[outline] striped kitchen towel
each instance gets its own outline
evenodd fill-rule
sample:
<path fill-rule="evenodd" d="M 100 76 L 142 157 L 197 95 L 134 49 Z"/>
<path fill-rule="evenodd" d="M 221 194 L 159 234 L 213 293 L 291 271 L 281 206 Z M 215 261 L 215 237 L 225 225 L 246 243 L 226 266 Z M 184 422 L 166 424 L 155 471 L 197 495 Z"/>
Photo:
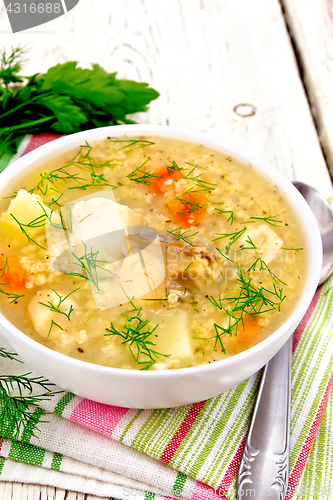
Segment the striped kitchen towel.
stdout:
<path fill-rule="evenodd" d="M 33 482 L 123 499 L 139 495 L 149 498 L 180 498 L 195 500 L 236 499 L 236 477 L 260 375 L 256 374 L 235 388 L 212 399 L 180 408 L 151 410 L 134 410 L 99 404 L 68 393 L 61 393 L 42 403 L 35 411 L 36 426 L 24 430 L 16 440 L 9 432 L 1 443 L 0 456 L 0 480 Z M 286 499 L 330 497 L 333 472 L 332 454 L 333 434 L 333 399 L 329 393 L 333 371 L 333 278 L 318 289 L 304 318 L 294 334 L 293 353 L 290 480 Z M 17 374 L 31 371 L 29 367 L 14 360 L 2 358 L 0 362 L 0 374 Z M 55 137 L 47 134 L 31 138 L 24 151 L 49 140 Z M 0 416 L 0 424 L 4 430 L 6 422 Z M 7 346 L 0 338 L 0 346 Z"/>

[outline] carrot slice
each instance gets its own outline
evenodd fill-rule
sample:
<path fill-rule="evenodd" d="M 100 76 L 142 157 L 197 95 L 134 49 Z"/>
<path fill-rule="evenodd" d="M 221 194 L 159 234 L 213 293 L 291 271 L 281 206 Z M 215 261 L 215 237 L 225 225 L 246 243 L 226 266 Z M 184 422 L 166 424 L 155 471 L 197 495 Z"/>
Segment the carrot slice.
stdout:
<path fill-rule="evenodd" d="M 5 257 L 0 257 L 0 281 L 4 282 L 16 289 L 25 287 L 28 276 L 27 272 L 20 263 L 20 258 L 16 256 L 9 256 Z"/>
<path fill-rule="evenodd" d="M 162 194 L 164 193 L 174 186 L 174 183 L 182 178 L 182 174 L 179 170 L 169 171 L 166 166 L 163 166 L 154 171 L 154 174 L 159 177 L 153 177 L 151 181 L 151 186 L 154 192 L 158 194 Z"/>
<path fill-rule="evenodd" d="M 202 193 L 198 192 L 192 193 L 190 192 L 182 195 L 178 198 L 168 201 L 167 205 L 172 214 L 175 219 L 185 225 L 189 226 L 198 224 L 202 218 L 207 207 L 207 201 L 205 197 Z"/>
<path fill-rule="evenodd" d="M 248 314 L 244 318 L 244 329 L 240 322 L 239 326 L 236 339 L 237 339 L 237 344 L 243 348 L 247 348 L 251 346 L 261 329 L 261 327 L 258 323 L 259 317 L 254 318 Z"/>

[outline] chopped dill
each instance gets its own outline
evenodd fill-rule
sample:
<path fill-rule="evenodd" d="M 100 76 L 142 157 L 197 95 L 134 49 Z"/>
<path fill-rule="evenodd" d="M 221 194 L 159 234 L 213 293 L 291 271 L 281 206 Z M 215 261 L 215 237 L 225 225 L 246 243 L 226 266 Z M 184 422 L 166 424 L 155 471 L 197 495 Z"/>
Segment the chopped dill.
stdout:
<path fill-rule="evenodd" d="M 250 245 L 250 246 L 247 247 L 245 246 L 236 251 L 236 253 L 237 253 L 244 250 L 253 250 L 258 248 L 256 246 L 253 242 L 250 236 L 248 235 L 247 234 L 246 243 Z"/>
<path fill-rule="evenodd" d="M 178 197 L 176 199 L 181 202 L 185 206 L 187 210 L 176 212 L 182 214 L 187 214 L 191 213 L 200 214 L 204 212 L 208 206 L 208 204 L 199 205 L 201 204 L 193 197 L 191 193 L 195 193 L 197 191 L 193 191 L 189 190 L 182 195 L 181 196 L 187 195 L 191 198 L 189 199 Z"/>
<path fill-rule="evenodd" d="M 128 153 L 135 150 L 136 149 L 145 147 L 150 146 L 155 144 L 154 142 L 146 140 L 140 140 L 131 139 L 126 136 L 125 135 L 126 139 L 121 140 L 109 139 L 110 142 L 117 143 L 125 143 L 127 144 L 121 147 L 116 151 L 124 150 L 126 149 L 125 153 Z"/>
<path fill-rule="evenodd" d="M 250 267 L 247 271 L 248 272 L 250 272 L 252 270 L 256 271 L 257 264 L 260 264 L 259 270 L 262 271 L 268 271 L 268 272 L 274 280 L 278 281 L 283 284 L 283 285 L 288 286 L 287 284 L 280 279 L 273 273 L 265 262 L 264 260 L 259 257 L 256 260 Z"/>
<path fill-rule="evenodd" d="M 138 308 L 129 298 L 123 288 L 123 290 L 132 307 L 133 308 L 120 314 L 125 318 L 123 326 L 119 329 L 116 328 L 112 322 L 110 326 L 107 330 L 109 333 L 104 334 L 104 336 L 111 336 L 120 338 L 122 344 L 127 346 L 135 362 L 141 366 L 140 370 L 147 370 L 151 368 L 160 357 L 169 357 L 170 355 L 163 354 L 156 351 L 154 348 L 156 344 L 150 340 L 151 336 L 158 327 L 158 325 L 152 328 L 149 326 L 150 320 L 142 320 L 142 307 Z"/>
<path fill-rule="evenodd" d="M 192 190 L 192 192 L 210 191 L 215 189 L 216 183 L 211 183 L 207 181 L 205 181 L 201 179 L 202 173 L 196 175 L 191 177 L 191 175 L 197 167 L 198 168 L 203 168 L 198 165 L 193 165 L 193 167 L 183 178 L 188 179 L 194 182 L 199 189 Z M 187 164 L 192 166 L 192 164 L 185 162 Z"/>
<path fill-rule="evenodd" d="M 222 250 L 217 247 L 216 246 L 216 250 L 226 259 L 231 262 L 235 262 L 230 258 L 229 258 L 227 254 L 222 251 Z"/>
<path fill-rule="evenodd" d="M 52 319 L 51 322 L 47 337 L 48 339 L 51 333 L 51 329 L 52 331 L 53 326 L 57 326 L 59 329 L 63 331 L 64 329 L 57 323 Z"/>
<path fill-rule="evenodd" d="M 280 227 L 281 227 L 282 223 L 281 219 L 280 221 L 275 218 L 280 216 L 279 215 L 275 215 L 273 216 L 261 217 L 257 217 L 251 216 L 249 221 L 243 222 L 240 224 L 252 223 L 256 221 L 254 220 L 261 220 L 273 226 Z"/>
<path fill-rule="evenodd" d="M 108 264 L 108 261 L 99 260 L 98 257 L 99 252 L 98 250 L 94 252 L 92 248 L 88 252 L 86 244 L 82 240 L 82 244 L 84 248 L 84 252 L 82 256 L 77 256 L 73 251 L 72 254 L 77 262 L 73 264 L 80 267 L 83 272 L 79 273 L 72 272 L 70 273 L 65 273 L 65 274 L 81 278 L 89 281 L 94 284 L 95 288 L 100 292 L 98 274 L 98 269 L 101 269 L 119 278 L 119 276 L 99 264 Z"/>
<path fill-rule="evenodd" d="M 214 233 L 219 237 L 212 240 L 214 243 L 214 241 L 218 241 L 225 238 L 229 238 L 229 242 L 227 246 L 226 247 L 226 254 L 228 254 L 231 246 L 243 235 L 247 228 L 246 227 L 238 231 L 236 231 L 232 233 Z"/>
<path fill-rule="evenodd" d="M 197 231 L 191 234 L 191 230 L 184 230 L 180 227 L 168 232 L 169 233 L 175 237 L 180 241 L 183 241 L 191 246 L 194 246 L 193 243 L 188 240 L 188 238 L 190 238 L 198 234 L 200 232 L 198 231 Z"/>
<path fill-rule="evenodd" d="M 8 257 L 6 257 L 5 260 L 5 264 L 2 271 L 2 272 L 1 276 L 2 278 L 7 270 L 7 274 L 9 272 Z"/>
<path fill-rule="evenodd" d="M 170 160 L 168 164 L 166 162 L 165 164 L 169 177 L 173 172 L 177 171 L 181 171 L 186 169 L 182 167 L 179 167 L 177 163 L 173 160 Z"/>
<path fill-rule="evenodd" d="M 192 261 L 185 269 L 186 272 L 188 270 L 186 269 L 190 269 L 189 268 L 193 263 Z"/>
<path fill-rule="evenodd" d="M 215 208 L 215 210 L 219 213 L 226 214 L 224 213 L 230 214 L 230 215 L 227 220 L 227 222 L 231 221 L 230 224 L 232 225 L 234 221 L 234 215 L 233 211 L 229 210 L 222 210 L 218 208 Z"/>
<path fill-rule="evenodd" d="M 52 196 L 52 200 L 50 204 L 49 202 L 49 206 L 50 208 L 53 204 L 57 206 L 56 207 L 60 208 L 62 206 L 58 203 L 60 199 L 64 194 L 65 193 L 61 193 L 58 198 L 54 199 Z"/>
<path fill-rule="evenodd" d="M 20 228 L 23 234 L 25 235 L 29 242 L 33 243 L 44 250 L 46 250 L 46 248 L 39 244 L 37 241 L 30 237 L 25 228 L 32 229 L 38 228 L 44 226 L 46 221 L 48 217 L 46 213 L 36 218 L 32 221 L 31 220 L 28 224 L 24 224 L 18 221 L 18 220 L 11 212 L 10 214 L 12 218 L 13 218 Z"/>
<path fill-rule="evenodd" d="M 90 175 L 91 178 L 91 182 L 89 183 L 84 184 L 76 186 L 69 187 L 68 189 L 71 190 L 77 189 L 82 190 L 86 190 L 89 188 L 93 187 L 106 186 L 111 188 L 112 189 L 116 189 L 116 186 L 115 186 L 111 184 L 105 179 L 104 174 L 96 174 L 95 172 L 91 172 Z"/>
<path fill-rule="evenodd" d="M 144 165 L 150 160 L 148 157 L 148 159 L 144 161 L 141 165 L 138 166 L 129 174 L 127 176 L 130 180 L 140 184 L 149 185 L 151 184 L 150 179 L 155 178 L 160 178 L 162 177 L 153 173 L 152 174 L 150 170 L 143 170 Z"/>
<path fill-rule="evenodd" d="M 299 248 L 291 248 L 281 247 L 282 250 L 293 251 L 299 251 L 304 249 L 303 247 Z"/>
<path fill-rule="evenodd" d="M 61 306 L 66 300 L 69 296 L 76 292 L 76 291 L 80 289 L 78 288 L 76 289 L 65 296 L 62 296 L 53 289 L 52 290 L 57 296 L 59 300 L 58 304 L 54 305 L 52 301 L 47 301 L 47 303 L 40 302 L 38 303 L 48 308 L 51 312 L 55 312 L 64 315 L 70 322 L 70 318 L 71 314 L 74 310 L 73 306 L 71 303 L 68 312 L 61 310 Z M 55 322 L 56 326 L 60 326 L 56 324 Z M 52 327 L 53 326 L 51 326 L 50 331 Z"/>
<path fill-rule="evenodd" d="M 82 218 L 79 222 L 80 223 L 87 218 L 93 214 L 91 213 Z"/>
<path fill-rule="evenodd" d="M 0 288 L 0 293 L 6 296 L 9 300 L 11 304 L 15 302 L 19 299 L 24 297 L 26 295 L 21 295 L 11 292 L 6 292 Z M 6 283 L 0 283 L 0 286 L 8 286 L 8 284 Z"/>
<path fill-rule="evenodd" d="M 283 293 L 283 288 L 278 288 L 274 283 L 271 290 L 263 287 L 256 287 L 249 276 L 249 271 L 242 272 L 241 268 L 237 264 L 237 280 L 240 284 L 239 293 L 234 296 L 228 297 L 222 297 L 220 293 L 217 298 L 210 296 L 208 299 L 212 305 L 228 318 L 228 325 L 225 327 L 221 326 L 216 323 L 214 325 L 215 335 L 209 339 L 215 339 L 214 350 L 219 343 L 224 354 L 225 351 L 222 340 L 222 336 L 227 335 L 232 336 L 237 334 L 240 324 L 244 330 L 244 319 L 250 316 L 254 320 L 260 315 L 272 310 L 276 310 L 280 311 L 281 305 L 286 296 Z M 275 275 L 271 274 L 274 280 Z"/>

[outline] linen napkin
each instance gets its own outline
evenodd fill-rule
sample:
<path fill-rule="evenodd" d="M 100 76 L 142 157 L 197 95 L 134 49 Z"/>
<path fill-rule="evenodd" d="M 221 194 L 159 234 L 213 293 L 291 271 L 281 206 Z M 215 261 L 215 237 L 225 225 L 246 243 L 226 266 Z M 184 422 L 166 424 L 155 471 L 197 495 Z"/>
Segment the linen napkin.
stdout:
<path fill-rule="evenodd" d="M 15 441 L 11 435 L 3 440 L 0 451 L 0 480 L 33 482 L 123 499 L 140 495 L 146 498 L 183 498 L 187 500 L 236 499 L 236 477 L 260 375 L 256 374 L 232 390 L 206 401 L 173 409 L 149 410 L 134 410 L 104 405 L 83 399 L 70 393 L 61 393 L 42 403 L 35 411 L 37 427 L 25 430 Z M 333 371 L 333 278 L 318 289 L 305 316 L 294 334 L 293 351 L 290 477 L 286 499 L 329 497 L 333 474 L 332 452 L 333 436 L 333 399 L 329 393 Z M 31 368 L 12 360 L 2 359 L 0 373 L 26 373 Z M 55 137 L 47 133 L 31 138 L 24 152 Z M 0 339 L 0 346 L 7 344 Z"/>

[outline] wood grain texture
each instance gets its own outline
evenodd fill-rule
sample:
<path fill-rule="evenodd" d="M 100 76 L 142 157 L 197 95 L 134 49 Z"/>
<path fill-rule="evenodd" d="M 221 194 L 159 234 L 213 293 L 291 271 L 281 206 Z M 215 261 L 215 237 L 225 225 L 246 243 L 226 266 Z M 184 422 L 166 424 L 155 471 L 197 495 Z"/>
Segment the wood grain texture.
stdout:
<path fill-rule="evenodd" d="M 24 73 L 44 72 L 52 65 L 69 60 L 79 60 L 81 65 L 88 66 L 90 62 L 98 62 L 109 71 L 118 71 L 119 76 L 148 82 L 160 92 L 161 96 L 153 102 L 148 113 L 137 116 L 136 121 L 177 126 L 212 133 L 252 150 L 270 162 L 291 179 L 298 179 L 313 185 L 326 195 L 331 194 L 332 186 L 280 6 L 278 0 L 154 0 L 80 0 L 79 5 L 65 16 L 39 28 L 12 35 L 2 1 L 0 4 L 0 29 L 2 45 L 8 47 L 19 44 L 30 47 Z M 311 71 L 307 70 L 316 113 L 322 117 L 321 137 L 327 156 L 331 158 L 327 144 L 332 144 L 333 135 L 327 125 L 332 108 L 332 94 L 329 90 L 332 67 L 332 56 L 328 38 L 331 34 L 333 14 L 327 0 L 283 0 L 288 14 L 295 22 L 294 33 L 300 33 L 314 19 L 318 40 L 313 30 L 308 32 L 313 37 L 300 47 Z M 0 500 L 98 500 L 94 496 L 68 492 L 52 487 L 0 482 Z M 317 88 L 321 80 L 310 64 L 317 56 L 317 50 L 321 57 L 326 86 L 322 96 Z M 324 21 L 319 13 L 320 9 L 330 17 Z M 305 23 L 301 14 L 303 7 L 309 22 Z M 320 30 L 327 30 L 321 39 Z M 304 40 L 310 35 L 303 35 Z"/>
<path fill-rule="evenodd" d="M 305 84 L 317 125 L 320 139 L 330 169 L 333 174 L 333 3 L 329 0 L 282 0 L 288 24 L 299 54 Z"/>

